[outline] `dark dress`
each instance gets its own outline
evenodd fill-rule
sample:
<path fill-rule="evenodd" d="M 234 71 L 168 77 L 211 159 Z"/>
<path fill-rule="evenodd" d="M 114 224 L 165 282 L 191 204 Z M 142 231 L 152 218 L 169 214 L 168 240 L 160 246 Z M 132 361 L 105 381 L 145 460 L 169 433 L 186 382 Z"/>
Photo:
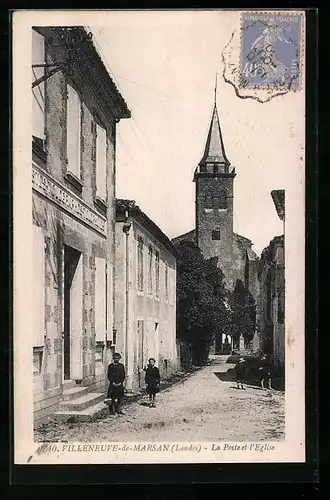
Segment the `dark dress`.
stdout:
<path fill-rule="evenodd" d="M 123 383 L 125 379 L 125 371 L 123 363 L 114 364 L 116 363 L 111 363 L 108 367 L 108 377 L 109 383 L 108 394 L 108 398 L 113 399 L 121 400 L 124 395 L 124 390 Z"/>
<path fill-rule="evenodd" d="M 271 366 L 268 360 L 260 360 L 259 365 L 258 363 L 259 370 L 259 374 L 260 380 L 270 381 L 268 380 L 271 379 L 272 375 L 272 371 Z"/>
<path fill-rule="evenodd" d="M 159 392 L 160 374 L 159 370 L 155 365 L 154 367 L 148 366 L 146 370 L 145 379 L 147 386 L 146 390 L 149 395 L 154 395 Z"/>
<path fill-rule="evenodd" d="M 246 367 L 245 363 L 239 362 L 235 367 L 236 381 L 242 383 L 244 380 L 246 373 Z"/>

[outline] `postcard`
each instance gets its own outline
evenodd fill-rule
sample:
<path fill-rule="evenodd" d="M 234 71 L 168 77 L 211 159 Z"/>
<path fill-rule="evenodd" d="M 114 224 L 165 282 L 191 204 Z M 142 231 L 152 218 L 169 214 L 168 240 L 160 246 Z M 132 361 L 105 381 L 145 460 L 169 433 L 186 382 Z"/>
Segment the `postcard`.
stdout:
<path fill-rule="evenodd" d="M 89 11 L 33 10 L 13 12 L 13 160 L 14 276 L 14 464 L 125 464 L 305 462 L 305 322 L 305 12 L 301 10 L 243 11 L 209 10 Z"/>

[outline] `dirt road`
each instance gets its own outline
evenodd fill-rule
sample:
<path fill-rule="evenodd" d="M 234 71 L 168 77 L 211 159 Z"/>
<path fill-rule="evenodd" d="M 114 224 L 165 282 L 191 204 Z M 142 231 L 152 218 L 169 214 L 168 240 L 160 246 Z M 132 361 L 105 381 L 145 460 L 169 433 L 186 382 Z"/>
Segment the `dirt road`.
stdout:
<path fill-rule="evenodd" d="M 53 441 L 173 441 L 251 441 L 284 439 L 284 392 L 263 390 L 255 386 L 246 386 L 245 390 L 236 389 L 236 384 L 232 381 L 231 370 L 233 366 L 225 362 L 226 358 L 217 356 L 210 366 L 205 367 L 187 379 L 157 394 L 157 408 L 146 407 L 147 398 L 124 407 L 125 415 L 111 416 L 92 422 L 68 424 L 51 423 L 36 432 L 36 440 L 41 441 L 46 439 Z"/>

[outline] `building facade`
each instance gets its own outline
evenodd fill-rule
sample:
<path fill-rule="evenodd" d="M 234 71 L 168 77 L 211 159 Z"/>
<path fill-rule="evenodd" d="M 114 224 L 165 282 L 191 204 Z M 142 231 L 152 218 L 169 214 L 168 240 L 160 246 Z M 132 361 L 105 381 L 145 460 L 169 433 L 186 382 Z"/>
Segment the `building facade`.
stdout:
<path fill-rule="evenodd" d="M 284 230 L 283 235 L 275 237 L 263 251 L 260 260 L 258 276 L 260 284 L 260 347 L 261 351 L 270 356 L 279 377 L 284 378 L 285 360 L 285 261 Z M 271 192 L 277 212 L 284 224 L 284 189 Z"/>
<path fill-rule="evenodd" d="M 115 312 L 116 349 L 122 354 L 126 369 L 127 376 L 126 387 L 133 391 L 144 386 L 144 369 L 150 357 L 154 357 L 162 377 L 170 376 L 178 367 L 178 362 L 176 338 L 176 254 L 175 249 L 167 237 L 140 209 L 134 201 L 124 200 L 117 200 L 116 223 Z"/>
<path fill-rule="evenodd" d="M 90 405 L 103 397 L 108 359 L 113 338 L 113 315 L 115 228 L 115 169 L 116 125 L 121 118 L 129 118 L 130 111 L 99 56 L 91 37 L 83 27 L 48 28 L 40 27 L 32 30 L 32 113 L 33 120 L 32 143 L 32 166 L 34 309 L 33 367 L 34 373 L 34 419 L 36 426 L 66 405 L 62 402 L 92 391 L 100 397 L 89 397 Z M 63 410 L 70 411 L 69 402 Z"/>

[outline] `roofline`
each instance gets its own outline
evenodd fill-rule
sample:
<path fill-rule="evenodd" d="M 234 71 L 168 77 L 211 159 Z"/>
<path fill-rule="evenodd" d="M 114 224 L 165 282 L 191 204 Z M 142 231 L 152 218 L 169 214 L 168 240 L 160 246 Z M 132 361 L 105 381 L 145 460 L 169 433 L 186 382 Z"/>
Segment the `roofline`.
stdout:
<path fill-rule="evenodd" d="M 87 37 L 87 42 L 80 45 L 80 52 L 78 55 L 82 59 L 86 58 L 86 64 L 81 64 L 78 57 L 77 66 L 80 70 L 85 72 L 86 76 L 97 89 L 100 95 L 110 109 L 115 118 L 118 120 L 131 117 L 131 112 L 121 92 L 117 86 L 110 72 L 106 67 L 100 54 L 93 40 L 93 34 L 86 26 L 43 26 L 39 28 L 42 31 L 50 30 L 59 36 L 59 30 L 64 30 L 68 32 L 73 28 L 82 34 L 84 39 L 91 32 L 91 38 Z M 88 55 L 93 60 L 94 65 L 88 64 Z M 67 51 L 69 49 L 65 41 L 62 48 Z M 99 73 L 95 76 L 94 69 Z M 96 78 L 102 81 L 96 82 Z"/>
<path fill-rule="evenodd" d="M 218 173 L 208 172 L 202 172 L 198 171 L 198 167 L 196 167 L 194 174 L 193 181 L 194 183 L 197 179 L 198 178 L 203 178 L 201 177 L 208 178 L 234 178 L 236 177 L 235 166 L 231 172 L 224 173 L 216 172 Z"/>
<path fill-rule="evenodd" d="M 121 220 L 117 220 L 120 213 L 124 213 L 127 209 L 128 214 L 128 218 L 136 218 L 137 221 L 141 223 L 141 225 L 148 229 L 151 234 L 156 237 L 166 250 L 170 253 L 176 258 L 178 257 L 178 253 L 175 247 L 171 241 L 165 233 L 157 226 L 155 222 L 150 219 L 140 208 L 136 203 L 135 200 L 121 199 L 116 199 L 116 222 L 121 222 Z"/>
<path fill-rule="evenodd" d="M 172 242 L 180 238 L 181 238 L 185 237 L 194 233 L 196 233 L 196 229 L 195 228 L 185 233 L 179 235 L 171 239 Z"/>
<path fill-rule="evenodd" d="M 272 189 L 271 194 L 278 216 L 282 222 L 285 218 L 285 190 L 283 189 L 281 190 L 273 190 Z M 282 195 L 283 197 L 282 201 L 281 199 Z"/>
<path fill-rule="evenodd" d="M 276 236 L 271 240 L 268 246 L 264 248 L 261 254 L 259 261 L 259 269 L 263 268 L 265 264 L 271 265 L 273 253 L 276 246 L 283 246 L 284 248 L 284 235 L 282 234 L 283 235 Z"/>
<path fill-rule="evenodd" d="M 233 236 L 244 240 L 247 242 L 248 242 L 252 245 L 253 244 L 251 239 L 248 238 L 235 232 L 233 232 Z"/>

